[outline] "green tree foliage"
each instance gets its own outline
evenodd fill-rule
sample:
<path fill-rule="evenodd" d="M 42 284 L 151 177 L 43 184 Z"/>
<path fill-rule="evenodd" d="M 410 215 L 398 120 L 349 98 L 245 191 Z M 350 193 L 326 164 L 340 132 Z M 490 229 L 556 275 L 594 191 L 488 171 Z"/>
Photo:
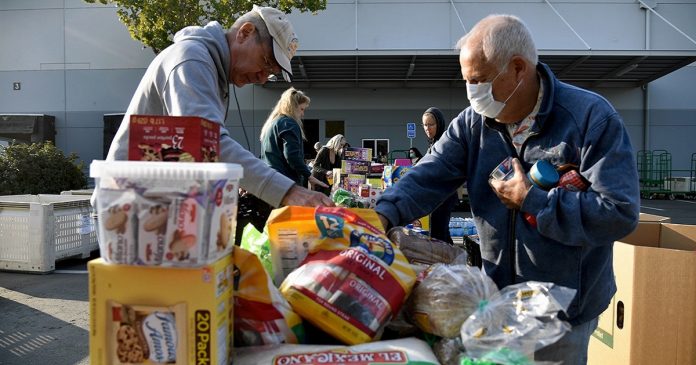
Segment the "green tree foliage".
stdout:
<path fill-rule="evenodd" d="M 74 153 L 66 156 L 50 142 L 27 144 L 15 143 L 6 148 L 0 147 L 0 195 L 31 194 L 58 194 L 62 191 L 87 188 L 87 180 L 82 171 L 84 166 L 83 162 L 76 163 L 78 156 Z"/>
<path fill-rule="evenodd" d="M 218 20 L 225 28 L 229 28 L 240 15 L 252 9 L 253 4 L 274 7 L 288 13 L 294 9 L 304 12 L 310 11 L 315 13 L 326 8 L 326 0 L 277 0 L 253 2 L 246 0 L 83 0 L 88 3 L 115 4 L 118 8 L 118 14 L 120 21 L 126 25 L 132 37 L 158 53 L 172 43 L 173 36 L 178 30 L 191 25 L 203 25 L 212 20 Z"/>

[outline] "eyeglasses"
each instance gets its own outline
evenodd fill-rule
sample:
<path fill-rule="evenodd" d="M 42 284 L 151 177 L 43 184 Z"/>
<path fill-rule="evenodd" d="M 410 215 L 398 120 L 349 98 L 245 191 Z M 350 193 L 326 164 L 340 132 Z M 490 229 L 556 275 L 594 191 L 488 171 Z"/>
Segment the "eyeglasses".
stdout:
<path fill-rule="evenodd" d="M 275 70 L 276 70 L 275 64 L 269 60 L 266 56 L 263 56 L 264 60 L 263 70 L 269 75 L 268 77 L 268 81 L 274 82 L 280 79 Z"/>

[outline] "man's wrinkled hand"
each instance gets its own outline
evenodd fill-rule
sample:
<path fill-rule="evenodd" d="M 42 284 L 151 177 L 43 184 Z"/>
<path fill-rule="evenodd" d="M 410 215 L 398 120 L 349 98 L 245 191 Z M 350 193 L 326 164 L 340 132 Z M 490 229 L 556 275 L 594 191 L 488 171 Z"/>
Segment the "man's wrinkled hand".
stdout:
<path fill-rule="evenodd" d="M 286 194 L 281 201 L 281 206 L 307 206 L 311 207 L 324 206 L 328 206 L 332 207 L 335 206 L 334 202 L 321 192 L 311 191 L 298 185 L 294 185 Z"/>
<path fill-rule="evenodd" d="M 520 209 L 526 197 L 528 191 L 532 185 L 527 176 L 521 164 L 516 157 L 512 162 L 514 172 L 514 176 L 508 180 L 491 180 L 489 183 L 498 197 L 505 206 L 510 209 Z"/>

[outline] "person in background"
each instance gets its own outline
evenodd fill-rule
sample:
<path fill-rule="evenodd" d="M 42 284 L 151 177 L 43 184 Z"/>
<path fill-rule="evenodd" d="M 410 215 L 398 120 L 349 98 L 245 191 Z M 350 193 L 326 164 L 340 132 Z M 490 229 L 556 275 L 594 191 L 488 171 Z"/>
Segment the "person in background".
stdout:
<path fill-rule="evenodd" d="M 314 144 L 315 153 L 316 152 L 318 153 L 319 151 L 322 147 L 321 141 L 320 143 L 319 141 Z"/>
<path fill-rule="evenodd" d="M 412 165 L 415 165 L 423 156 L 421 152 L 415 147 L 411 147 L 409 150 L 409 158 L 411 159 Z"/>
<path fill-rule="evenodd" d="M 239 163 L 245 171 L 240 186 L 272 206 L 293 205 L 318 206 L 322 205 L 333 206 L 333 202 L 322 194 L 303 188 L 290 179 L 265 164 L 233 139 L 224 125 L 229 101 L 229 84 L 239 87 L 249 84 L 262 84 L 277 74 L 289 82 L 292 72 L 290 61 L 295 54 L 298 46 L 298 39 L 286 14 L 275 8 L 254 6 L 252 10 L 240 16 L 227 32 L 218 22 L 213 21 L 202 27 L 192 26 L 184 28 L 174 36 L 174 43 L 159 53 L 149 65 L 133 96 L 107 155 L 107 160 L 127 160 L 130 116 L 134 114 L 182 116 L 197 116 L 220 124 L 220 145 L 219 162 Z"/>
<path fill-rule="evenodd" d="M 347 144 L 343 135 L 337 134 L 330 139 L 325 146 L 320 149 L 314 161 L 314 164 L 312 170 L 312 176 L 328 185 L 328 180 L 327 175 L 332 173 L 333 169 L 341 167 L 343 149 Z M 331 191 L 331 187 L 323 187 L 319 185 L 315 185 L 314 190 L 321 192 L 328 196 Z"/>
<path fill-rule="evenodd" d="M 430 233 L 431 237 L 453 244 L 449 229 L 449 224 L 452 211 L 459 201 L 458 194 L 455 192 L 451 194 L 430 213 Z M 434 145 L 445 132 L 447 125 L 444 116 L 440 109 L 434 107 L 430 107 L 422 114 L 422 121 L 425 134 L 428 141 L 429 145 L 426 155 L 431 153 Z"/>
<path fill-rule="evenodd" d="M 311 99 L 301 91 L 291 87 L 281 94 L 281 96 L 262 127 L 260 135 L 261 147 L 261 159 L 274 169 L 295 182 L 298 186 L 306 186 L 308 181 L 312 185 L 328 188 L 328 185 L 311 176 L 310 168 L 305 164 L 303 142 L 306 138 L 303 130 L 302 119 Z"/>
<path fill-rule="evenodd" d="M 531 32 L 519 18 L 509 15 L 491 15 L 478 22 L 457 44 L 461 72 L 466 84 L 470 106 L 457 116 L 423 159 L 396 184 L 397 189 L 388 189 L 377 203 L 376 209 L 385 227 L 404 224 L 432 210 L 466 181 L 472 213 L 480 239 L 483 269 L 500 288 L 525 281 L 551 282 L 577 291 L 567 311 L 558 315 L 570 323 L 571 329 L 556 342 L 535 352 L 533 360 L 574 365 L 586 365 L 589 340 L 598 323 L 598 317 L 607 307 L 616 290 L 613 268 L 613 242 L 632 232 L 638 223 L 640 198 L 636 162 L 628 133 L 620 116 L 611 104 L 598 94 L 559 81 L 548 66 L 539 62 Z M 557 168 L 567 164 L 578 166 L 577 172 L 591 183 L 587 191 L 572 191 L 557 187 L 545 190 L 531 183 L 526 172 L 540 159 L 549 162 Z M 513 175 L 507 179 L 490 178 L 490 174 L 504 160 L 512 158 Z M 524 219 L 525 213 L 537 217 L 533 226 Z"/>

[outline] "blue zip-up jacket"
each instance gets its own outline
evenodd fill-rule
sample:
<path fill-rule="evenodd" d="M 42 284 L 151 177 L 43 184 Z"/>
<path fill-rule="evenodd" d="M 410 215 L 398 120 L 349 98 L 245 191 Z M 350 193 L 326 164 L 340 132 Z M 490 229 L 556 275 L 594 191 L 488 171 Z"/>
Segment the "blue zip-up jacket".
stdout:
<path fill-rule="evenodd" d="M 560 82 L 546 65 L 536 65 L 544 83 L 544 94 L 541 107 L 529 137 L 522 147 L 519 156 L 504 125 L 476 113 L 469 107 L 457 116 L 429 153 L 393 187 L 386 190 L 377 204 L 376 211 L 387 218 L 392 225 L 402 225 L 430 211 L 466 180 L 473 215 L 480 237 L 484 271 L 501 287 L 524 281 L 547 281 L 578 290 L 564 319 L 575 325 L 594 319 L 607 307 L 616 289 L 612 265 L 613 242 L 633 231 L 637 224 L 639 212 L 639 189 L 636 165 L 630 140 L 621 118 L 607 100 L 597 94 Z M 505 207 L 488 184 L 489 173 L 507 156 L 519 157 L 526 172 L 536 160 L 547 160 L 556 166 L 577 164 L 579 173 L 592 184 L 586 192 L 574 192 L 558 188 L 547 191 L 532 186 L 520 210 L 511 210 Z M 530 226 L 521 216 L 524 211 L 536 216 L 537 228 Z"/>

